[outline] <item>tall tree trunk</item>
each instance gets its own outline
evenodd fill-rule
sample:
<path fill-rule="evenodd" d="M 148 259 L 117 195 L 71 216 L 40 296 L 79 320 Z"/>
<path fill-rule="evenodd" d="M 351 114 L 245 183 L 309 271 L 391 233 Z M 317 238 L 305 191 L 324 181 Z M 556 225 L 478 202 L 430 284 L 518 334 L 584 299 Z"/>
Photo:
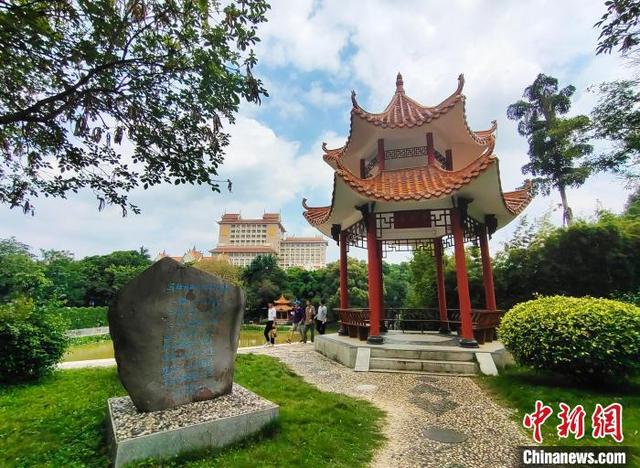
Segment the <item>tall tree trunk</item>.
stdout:
<path fill-rule="evenodd" d="M 571 224 L 573 220 L 573 216 L 572 211 L 568 204 L 567 199 L 565 187 L 562 183 L 558 187 L 559 192 L 560 192 L 563 209 L 563 225 L 567 226 Z"/>

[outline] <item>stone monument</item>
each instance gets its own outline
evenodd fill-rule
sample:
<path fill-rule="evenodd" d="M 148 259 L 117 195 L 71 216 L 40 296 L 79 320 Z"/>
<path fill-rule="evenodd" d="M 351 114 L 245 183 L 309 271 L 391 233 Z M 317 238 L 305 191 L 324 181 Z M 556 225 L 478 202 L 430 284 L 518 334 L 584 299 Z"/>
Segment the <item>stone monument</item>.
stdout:
<path fill-rule="evenodd" d="M 130 397 L 109 399 L 109 431 L 113 444 L 115 467 L 136 459 L 152 456 L 166 458 L 183 451 L 226 445 L 258 430 L 277 417 L 278 406 L 233 383 L 234 366 L 244 308 L 244 295 L 242 289 L 206 272 L 181 264 L 170 258 L 163 258 L 122 287 L 108 313 L 109 329 L 113 341 L 119 376 Z"/>

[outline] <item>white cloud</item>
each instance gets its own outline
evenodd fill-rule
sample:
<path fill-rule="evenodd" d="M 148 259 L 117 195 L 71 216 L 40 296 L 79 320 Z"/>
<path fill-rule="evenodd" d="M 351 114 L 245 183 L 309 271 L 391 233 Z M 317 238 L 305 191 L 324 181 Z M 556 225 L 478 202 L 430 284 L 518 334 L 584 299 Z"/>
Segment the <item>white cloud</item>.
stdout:
<path fill-rule="evenodd" d="M 293 234 L 315 233 L 301 216 L 300 199 L 307 196 L 311 204 L 320 205 L 330 202 L 333 173 L 321 159 L 320 141 L 327 141 L 329 147 L 340 147 L 348 130 L 348 91 L 355 88 L 362 106 L 379 112 L 392 96 L 396 72 L 402 71 L 408 95 L 426 104 L 435 104 L 455 90 L 458 73 L 465 72 L 468 120 L 473 128 L 487 128 L 491 120 L 498 119 L 498 148 L 504 190 L 518 186 L 524 177 L 519 169 L 527 160 L 527 144 L 504 115 L 507 106 L 521 97 L 523 90 L 541 71 L 560 78 L 560 85 L 576 84 L 575 113 L 588 113 L 597 96 L 583 92 L 588 85 L 629 75 L 619 57 L 594 55 L 598 32 L 592 26 L 605 9 L 601 1 L 559 1 L 543 0 L 523 2 L 413 0 L 404 2 L 340 0 L 273 0 L 268 22 L 259 28 L 260 43 L 257 51 L 270 98 L 265 99 L 262 108 L 243 104 L 236 125 L 224 127 L 233 135 L 225 163 L 220 167 L 220 179 L 233 179 L 233 193 L 214 194 L 206 188 L 164 186 L 131 194 L 143 209 L 143 215 L 121 218 L 116 208 L 99 214 L 90 192 L 69 200 L 38 200 L 38 216 L 31 218 L 5 208 L 0 208 L 0 236 L 14 235 L 38 248 L 66 248 L 82 255 L 147 245 L 153 253 L 164 248 L 171 253 L 181 253 L 194 244 L 201 249 L 214 247 L 217 235 L 216 219 L 225 211 L 240 211 L 246 216 L 261 215 L 264 210 L 282 210 L 286 228 Z M 569 191 L 569 201 L 578 215 L 590 215 L 599 199 L 605 208 L 620 210 L 627 196 L 622 182 L 603 174 L 590 180 L 582 189 Z M 344 108 L 334 115 L 335 128 L 323 128 L 311 117 L 320 108 Z M 527 211 L 530 217 L 541 216 L 558 197 L 554 194 L 549 198 L 537 198 Z M 290 123 L 305 134 L 283 136 L 273 131 Z M 493 247 L 510 235 L 515 223 L 495 234 Z M 367 252 L 352 248 L 352 255 L 363 259 Z M 338 256 L 333 244 L 328 252 L 331 260 Z M 560 213 L 554 213 L 554 221 L 560 223 Z"/>

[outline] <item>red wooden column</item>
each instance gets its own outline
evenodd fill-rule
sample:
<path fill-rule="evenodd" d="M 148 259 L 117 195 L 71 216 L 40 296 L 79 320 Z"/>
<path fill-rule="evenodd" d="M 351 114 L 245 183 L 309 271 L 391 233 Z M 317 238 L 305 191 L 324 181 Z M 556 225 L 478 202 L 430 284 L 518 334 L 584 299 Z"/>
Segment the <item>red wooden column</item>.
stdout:
<path fill-rule="evenodd" d="M 380 171 L 381 171 L 385 170 L 385 148 L 384 139 L 378 139 L 377 144 L 377 153 L 376 155 Z"/>
<path fill-rule="evenodd" d="M 456 272 L 459 302 L 462 338 L 460 344 L 463 347 L 475 348 L 479 346 L 473 336 L 471 312 L 471 306 L 464 246 L 463 221 L 460 206 L 451 209 L 451 214 L 454 242 Z"/>
<path fill-rule="evenodd" d="M 339 236 L 339 247 L 340 251 L 339 270 L 339 287 L 340 309 L 346 309 L 349 307 L 348 302 L 348 271 L 347 267 L 348 263 L 347 248 L 347 231 L 340 231 Z M 342 324 L 338 333 L 341 335 L 348 335 L 345 325 L 344 327 Z"/>
<path fill-rule="evenodd" d="M 480 236 L 480 245 L 482 265 L 483 275 L 483 282 L 485 293 L 485 302 L 487 310 L 495 311 L 497 309 L 496 304 L 493 274 L 491 260 L 488 243 L 488 231 L 486 225 L 482 225 Z"/>
<path fill-rule="evenodd" d="M 376 222 L 375 213 L 369 213 L 366 215 L 367 231 L 368 276 L 368 295 L 370 315 L 369 319 L 370 323 L 370 332 L 367 342 L 371 344 L 382 344 L 383 340 L 380 334 L 380 323 L 382 307 L 381 308 L 380 287 L 381 267 L 376 231 Z"/>
<path fill-rule="evenodd" d="M 385 313 L 384 298 L 384 287 L 383 264 L 382 266 L 383 258 L 383 249 L 382 240 L 377 241 L 379 264 L 379 292 L 380 314 L 380 318 L 382 322 L 381 329 L 382 333 L 387 331 L 384 321 L 386 317 Z"/>
<path fill-rule="evenodd" d="M 427 134 L 426 132 L 427 152 L 427 164 L 432 166 L 435 162 L 435 151 L 434 144 L 433 133 L 429 132 Z"/>
<path fill-rule="evenodd" d="M 436 266 L 436 275 L 437 293 L 439 310 L 440 326 L 439 332 L 443 334 L 450 334 L 449 321 L 448 323 L 445 283 L 443 259 L 443 249 L 442 238 L 434 238 L 434 254 Z"/>

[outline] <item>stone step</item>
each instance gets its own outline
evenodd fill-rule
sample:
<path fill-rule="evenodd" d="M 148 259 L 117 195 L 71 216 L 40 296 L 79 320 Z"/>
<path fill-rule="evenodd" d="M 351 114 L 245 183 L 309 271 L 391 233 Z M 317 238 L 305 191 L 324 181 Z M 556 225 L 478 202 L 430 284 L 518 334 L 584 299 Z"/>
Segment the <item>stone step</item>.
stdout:
<path fill-rule="evenodd" d="M 457 374 L 437 372 L 415 371 L 398 370 L 388 369 L 369 369 L 369 372 L 386 373 L 408 374 L 419 375 L 437 376 L 446 377 L 475 377 L 479 374 L 474 373 L 472 374 Z"/>
<path fill-rule="evenodd" d="M 412 349 L 386 348 L 371 347 L 371 358 L 387 358 L 410 359 L 424 360 L 445 361 L 460 361 L 471 362 L 475 361 L 475 352 L 471 351 L 420 350 Z"/>
<path fill-rule="evenodd" d="M 394 370 L 423 372 L 447 374 L 472 374 L 474 375 L 478 373 L 478 366 L 476 362 L 438 360 L 405 359 L 393 358 L 381 358 L 372 356 L 369 365 L 369 370 Z"/>

